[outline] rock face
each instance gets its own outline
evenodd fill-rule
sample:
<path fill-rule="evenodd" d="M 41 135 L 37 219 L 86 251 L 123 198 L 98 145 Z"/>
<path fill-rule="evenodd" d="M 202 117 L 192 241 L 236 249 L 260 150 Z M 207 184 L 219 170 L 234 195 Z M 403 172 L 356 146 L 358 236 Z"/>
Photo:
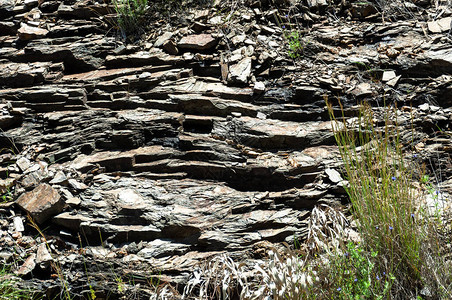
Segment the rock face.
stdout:
<path fill-rule="evenodd" d="M 415 4 L 409 19 L 394 13 L 391 20 L 382 20 L 381 11 L 371 3 L 350 3 L 346 1 L 277 1 L 278 9 L 265 1 L 254 1 L 252 5 L 241 3 L 233 13 L 229 1 L 217 1 L 216 6 L 192 7 L 170 18 L 158 10 L 149 12 L 149 29 L 139 43 L 123 43 L 108 26 L 114 6 L 86 1 L 0 1 L 0 196 L 8 203 L 0 205 L 0 246 L 7 259 L 24 262 L 15 272 L 26 277 L 25 282 L 51 299 L 59 296 L 57 276 L 49 265 L 54 262 L 61 266 L 74 297 L 87 298 L 91 286 L 100 298 L 119 299 L 125 295 L 117 289 L 118 279 L 134 283 L 123 287 L 145 299 L 156 292 L 149 282 L 156 278 L 182 290 L 190 273 L 201 262 L 222 252 L 251 265 L 270 248 L 306 239 L 311 208 L 322 203 L 337 206 L 346 201 L 343 172 L 325 104 L 327 98 L 338 116 L 341 112 L 336 98 L 341 99 L 345 119 L 359 114 L 356 104 L 365 101 L 377 108 L 389 103 L 397 104 L 401 138 L 417 156 L 417 161 L 441 170 L 443 192 L 450 193 L 451 169 L 452 44 L 449 36 L 451 12 L 446 8 L 438 20 L 434 6 Z M 26 220 L 27 213 L 46 230 L 46 239 L 39 237 Z M 289 31 L 291 24 L 300 24 L 297 33 Z M 375 109 L 376 120 L 381 120 L 381 110 Z M 410 17 L 420 12 L 417 20 Z"/>

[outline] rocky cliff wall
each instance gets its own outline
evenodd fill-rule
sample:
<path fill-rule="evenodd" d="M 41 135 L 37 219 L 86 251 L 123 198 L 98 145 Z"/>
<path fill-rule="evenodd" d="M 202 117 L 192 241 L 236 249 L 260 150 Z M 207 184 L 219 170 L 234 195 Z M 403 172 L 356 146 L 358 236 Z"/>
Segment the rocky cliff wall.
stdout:
<path fill-rule="evenodd" d="M 339 113 L 338 98 L 342 101 L 346 118 L 356 116 L 358 102 L 367 101 L 377 109 L 389 103 L 398 105 L 400 127 L 418 160 L 441 177 L 437 180 L 445 194 L 451 190 L 452 47 L 450 6 L 414 1 L 388 18 L 377 5 L 348 2 L 305 1 L 236 3 L 221 2 L 188 8 L 173 15 L 149 13 L 147 25 L 140 40 L 133 43 L 123 41 L 108 20 L 115 20 L 113 4 L 90 1 L 24 1 L 2 0 L 0 4 L 0 189 L 5 203 L 1 204 L 1 255 L 30 284 L 51 298 L 58 294 L 61 286 L 49 264 L 58 261 L 74 296 L 87 297 L 88 283 L 102 297 L 121 297 L 114 278 L 135 279 L 128 286 L 144 299 L 154 291 L 148 279 L 155 278 L 181 288 L 196 265 L 212 256 L 226 252 L 235 259 L 252 261 L 265 255 L 266 250 L 283 242 L 304 241 L 307 233 L 307 220 L 313 207 L 322 203 L 334 206 L 346 203 L 337 150 L 324 100 L 329 99 Z M 25 218 L 28 212 L 44 231 L 50 249 Z M 293 31 L 298 31 L 299 48 L 294 48 Z"/>

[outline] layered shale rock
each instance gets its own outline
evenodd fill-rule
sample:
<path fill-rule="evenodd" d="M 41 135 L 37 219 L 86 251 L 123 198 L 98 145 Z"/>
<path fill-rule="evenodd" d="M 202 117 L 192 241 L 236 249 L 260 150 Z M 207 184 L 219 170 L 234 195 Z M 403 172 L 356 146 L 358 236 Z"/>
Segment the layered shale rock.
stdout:
<path fill-rule="evenodd" d="M 119 298 L 132 291 L 144 299 L 156 293 L 149 281 L 167 282 L 181 291 L 189 275 L 198 264 L 222 252 L 251 265 L 272 247 L 303 241 L 307 235 L 310 210 L 321 203 L 333 206 L 346 202 L 341 166 L 324 101 L 328 99 L 337 115 L 341 114 L 337 99 L 344 104 L 343 117 L 352 118 L 358 114 L 357 104 L 365 100 L 376 107 L 397 103 L 401 137 L 419 164 L 426 163 L 433 170 L 441 170 L 440 186 L 444 193 L 451 193 L 452 51 L 450 31 L 451 10 L 445 8 L 438 19 L 432 6 L 412 3 L 423 16 L 408 20 L 398 13 L 383 23 L 380 8 L 370 3 L 331 3 L 324 1 L 278 1 L 271 6 L 267 1 L 253 1 L 234 6 L 225 1 L 214 4 L 194 5 L 167 18 L 167 12 L 150 11 L 148 29 L 139 43 L 125 43 L 110 26 L 115 21 L 113 4 L 90 1 L 0 1 L 0 194 L 6 202 L 0 205 L 1 224 L 1 258 L 14 265 L 24 284 L 52 298 L 60 294 L 61 287 L 50 264 L 58 261 L 74 297 L 88 297 L 89 285 L 99 297 Z M 27 213 L 45 230 L 43 238 L 27 221 Z M 117 278 L 129 282 L 122 290 L 117 288 Z M 381 120 L 380 110 L 376 109 L 376 119 Z"/>

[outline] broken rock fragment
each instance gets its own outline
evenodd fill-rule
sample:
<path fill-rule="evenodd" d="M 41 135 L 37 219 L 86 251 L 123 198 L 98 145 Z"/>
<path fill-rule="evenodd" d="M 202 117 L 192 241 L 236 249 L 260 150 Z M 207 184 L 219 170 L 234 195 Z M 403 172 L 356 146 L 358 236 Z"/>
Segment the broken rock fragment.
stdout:
<path fill-rule="evenodd" d="M 435 33 L 447 32 L 451 29 L 452 21 L 452 17 L 447 17 L 437 20 L 428 22 L 428 28 L 430 32 Z"/>
<path fill-rule="evenodd" d="M 45 183 L 39 185 L 31 191 L 23 194 L 18 198 L 16 203 L 20 207 L 25 211 L 30 214 L 33 219 L 39 224 L 42 224 L 52 216 L 61 212 L 63 208 L 64 203 L 57 190 L 56 190 L 49 185 Z"/>
<path fill-rule="evenodd" d="M 247 57 L 238 62 L 238 63 L 233 65 L 229 67 L 229 72 L 227 80 L 228 82 L 229 83 L 246 84 L 251 74 L 251 62 L 252 62 L 251 58 Z"/>
<path fill-rule="evenodd" d="M 41 243 L 38 247 L 37 253 L 36 256 L 36 264 L 37 264 L 43 269 L 44 269 L 49 266 L 50 262 L 53 260 L 48 250 L 48 246 L 44 243 Z"/>
<path fill-rule="evenodd" d="M 25 261 L 22 265 L 15 273 L 20 276 L 24 276 L 29 274 L 35 269 L 36 265 L 36 254 L 34 253 L 32 253 Z"/>

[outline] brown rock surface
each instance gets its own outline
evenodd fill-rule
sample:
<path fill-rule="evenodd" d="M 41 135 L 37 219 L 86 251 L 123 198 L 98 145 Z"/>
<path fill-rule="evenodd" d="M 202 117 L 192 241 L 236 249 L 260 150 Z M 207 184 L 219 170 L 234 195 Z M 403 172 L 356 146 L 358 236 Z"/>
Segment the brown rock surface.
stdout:
<path fill-rule="evenodd" d="M 20 28 L 17 31 L 19 39 L 25 41 L 36 39 L 44 37 L 48 34 L 48 30 L 41 28 L 27 25 L 26 23 L 22 23 Z"/>
<path fill-rule="evenodd" d="M 53 188 L 48 184 L 42 183 L 35 188 L 31 191 L 23 194 L 17 199 L 16 204 L 21 208 L 35 220 L 38 224 L 42 224 L 52 216 L 57 214 L 62 211 L 64 205 L 58 191 Z"/>
<path fill-rule="evenodd" d="M 215 46 L 217 42 L 217 39 L 213 37 L 209 34 L 201 34 L 197 35 L 192 35 L 184 37 L 177 44 L 179 48 L 185 49 L 202 50 L 206 50 L 211 48 Z"/>

